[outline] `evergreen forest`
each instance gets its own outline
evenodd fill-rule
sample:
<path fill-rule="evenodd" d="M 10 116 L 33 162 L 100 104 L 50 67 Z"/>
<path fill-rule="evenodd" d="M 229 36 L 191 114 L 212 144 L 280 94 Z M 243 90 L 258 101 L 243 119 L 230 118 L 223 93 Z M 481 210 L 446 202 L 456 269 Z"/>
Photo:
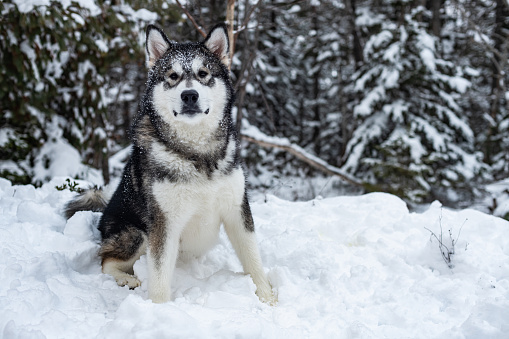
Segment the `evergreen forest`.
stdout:
<path fill-rule="evenodd" d="M 146 25 L 159 25 L 174 41 L 196 41 L 216 23 L 232 20 L 234 48 L 231 76 L 236 92 L 236 102 L 233 111 L 239 133 L 244 139 L 243 155 L 252 188 L 266 190 L 292 178 L 314 185 L 335 177 L 329 185 L 341 192 L 363 192 L 380 191 L 395 194 L 411 205 L 425 204 L 437 200 L 450 207 L 466 207 L 487 199 L 492 213 L 504 198 L 490 196 L 488 186 L 505 181 L 509 173 L 509 6 L 508 0 L 239 0 L 235 1 L 175 0 L 122 0 L 58 1 L 9 0 L 0 2 L 0 176 L 16 184 L 44 184 L 71 158 L 83 163 L 82 167 L 70 166 L 65 174 L 76 179 L 85 178 L 88 170 L 94 168 L 106 184 L 119 173 L 110 160 L 129 146 L 129 126 L 145 87 L 146 75 L 144 47 Z M 233 6 L 233 17 L 227 18 L 228 5 Z M 311 190 L 318 195 L 323 188 L 321 184 Z M 64 160 L 57 154 L 68 154 Z M 507 188 L 501 195 L 509 196 Z"/>

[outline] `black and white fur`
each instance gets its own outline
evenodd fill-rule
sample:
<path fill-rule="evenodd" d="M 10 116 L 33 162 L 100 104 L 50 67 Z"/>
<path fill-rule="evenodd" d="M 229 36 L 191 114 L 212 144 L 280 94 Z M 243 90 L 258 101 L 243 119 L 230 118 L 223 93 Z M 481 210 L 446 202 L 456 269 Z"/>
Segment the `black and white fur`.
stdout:
<path fill-rule="evenodd" d="M 229 59 L 229 43 L 225 24 L 212 29 L 204 41 L 199 43 L 177 43 L 170 41 L 164 33 L 151 24 L 146 33 L 146 63 L 149 69 L 147 87 L 132 126 L 132 152 L 118 187 L 108 204 L 101 190 L 88 190 L 68 204 L 66 213 L 69 218 L 78 210 L 105 208 L 99 226 L 102 237 L 100 253 L 103 272 L 112 275 L 119 284 L 135 288 L 141 283 L 133 274 L 133 264 L 142 254 L 147 253 L 149 274 L 148 287 L 149 299 L 158 303 L 170 301 L 171 295 L 171 284 L 177 256 L 193 257 L 201 255 L 215 244 L 222 223 L 245 271 L 251 276 L 257 288 L 256 293 L 262 301 L 273 303 L 275 299 L 263 269 L 254 231 L 254 225 L 246 193 L 244 172 L 241 167 L 238 139 L 232 122 L 231 109 L 234 99 L 234 93 L 228 71 Z"/>

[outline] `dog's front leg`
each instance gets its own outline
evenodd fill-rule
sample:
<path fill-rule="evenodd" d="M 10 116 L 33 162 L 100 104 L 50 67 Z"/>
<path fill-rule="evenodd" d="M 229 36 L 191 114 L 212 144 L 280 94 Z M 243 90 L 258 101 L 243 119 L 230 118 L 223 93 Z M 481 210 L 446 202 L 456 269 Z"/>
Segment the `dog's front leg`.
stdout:
<path fill-rule="evenodd" d="M 167 229 L 165 234 L 153 234 L 153 237 L 149 239 L 148 258 L 148 271 L 149 275 L 148 284 L 148 290 L 149 298 L 155 303 L 162 303 L 170 301 L 171 297 L 171 284 L 178 254 L 179 246 L 180 232 L 172 231 Z"/>
<path fill-rule="evenodd" d="M 264 272 L 254 230 L 254 225 L 248 201 L 245 194 L 241 207 L 231 211 L 224 221 L 225 230 L 240 261 L 246 274 L 250 274 L 257 288 L 256 293 L 261 301 L 274 305 L 277 301 L 276 297 L 273 295 L 271 286 Z"/>

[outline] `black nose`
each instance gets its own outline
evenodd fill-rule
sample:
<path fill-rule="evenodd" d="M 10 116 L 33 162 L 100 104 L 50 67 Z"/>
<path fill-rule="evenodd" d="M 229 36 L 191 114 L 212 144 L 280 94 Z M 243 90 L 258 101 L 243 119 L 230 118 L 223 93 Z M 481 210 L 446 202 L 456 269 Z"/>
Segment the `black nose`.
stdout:
<path fill-rule="evenodd" d="M 197 91 L 193 90 L 186 90 L 181 93 L 181 98 L 183 102 L 184 105 L 190 105 L 194 104 L 198 101 L 199 95 Z"/>

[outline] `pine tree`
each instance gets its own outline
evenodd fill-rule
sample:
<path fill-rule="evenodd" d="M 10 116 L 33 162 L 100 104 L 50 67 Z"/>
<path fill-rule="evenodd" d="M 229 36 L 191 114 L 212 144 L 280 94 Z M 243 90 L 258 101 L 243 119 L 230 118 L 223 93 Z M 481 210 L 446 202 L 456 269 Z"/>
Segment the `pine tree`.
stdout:
<path fill-rule="evenodd" d="M 301 107 L 306 97 L 295 94 L 302 93 L 300 87 L 304 78 L 303 71 L 298 68 L 299 57 L 298 48 L 303 44 L 298 33 L 303 25 L 302 21 L 304 13 L 299 6 L 293 6 L 290 2 L 283 0 L 273 0 L 261 4 L 259 12 L 264 14 L 252 18 L 250 25 L 252 29 L 244 31 L 237 41 L 237 56 L 242 62 L 242 66 L 237 69 L 233 68 L 237 79 L 238 97 L 238 103 L 237 110 L 241 111 L 244 119 L 268 135 L 290 138 L 293 142 L 299 142 L 302 135 L 300 131 Z M 246 154 L 246 162 L 250 170 L 258 174 L 268 168 L 284 175 L 295 175 L 299 169 L 288 164 L 293 158 L 284 152 L 274 151 L 267 152 L 253 145 Z"/>
<path fill-rule="evenodd" d="M 57 159 L 63 149 L 83 160 L 88 165 L 102 170 L 103 179 L 107 182 L 109 177 L 108 157 L 125 134 L 130 114 L 135 111 L 141 87 L 139 74 L 143 74 L 144 66 L 143 42 L 145 21 L 154 21 L 158 16 L 144 9 L 137 11 L 124 2 L 120 5 L 115 5 L 116 1 L 78 2 L 63 3 L 59 1 L 52 1 L 47 5 L 5 1 L 0 4 L 2 28 L 0 42 L 1 73 L 0 84 L 0 103 L 2 113 L 0 119 L 0 176 L 5 177 L 16 183 L 31 183 L 40 184 L 49 179 L 56 167 L 67 164 Z M 83 178 L 87 167 L 69 169 L 67 174 Z M 172 12 L 166 8 L 164 17 L 168 18 Z"/>
<path fill-rule="evenodd" d="M 429 33 L 423 19 L 431 14 L 422 7 L 414 7 L 402 2 L 393 2 L 393 8 L 399 9 L 391 13 L 379 13 L 373 17 L 382 16 L 380 24 L 373 26 L 374 31 L 364 48 L 365 63 L 354 76 L 355 87 L 360 99 L 355 103 L 354 110 L 357 125 L 348 146 L 343 168 L 371 183 L 374 189 L 391 192 L 415 202 L 426 202 L 436 198 L 446 203 L 457 203 L 461 200 L 472 199 L 472 180 L 482 167 L 481 160 L 474 152 L 474 135 L 462 113 L 457 101 L 460 96 L 467 91 L 470 83 L 464 70 L 452 61 L 441 58 L 438 53 L 440 40 Z"/>
<path fill-rule="evenodd" d="M 250 53 L 257 53 L 250 82 L 246 82 L 248 90 L 244 97 L 241 87 L 239 97 L 244 98 L 238 109 L 243 109 L 251 124 L 258 127 L 267 134 L 285 138 L 332 163 L 339 163 L 344 149 L 342 136 L 343 130 L 343 114 L 345 103 L 343 89 L 345 78 L 352 68 L 348 66 L 347 50 L 339 46 L 345 45 L 345 25 L 338 14 L 342 11 L 342 6 L 337 2 L 325 0 L 318 2 L 302 2 L 297 5 L 289 1 L 274 0 L 265 5 L 261 12 L 267 14 L 257 18 L 257 31 L 245 36 L 249 44 L 254 41 L 258 41 L 258 49 Z M 307 167 L 287 154 L 278 153 L 279 161 L 270 161 L 270 163 L 285 164 L 292 162 L 283 172 L 291 175 L 311 173 Z M 244 51 L 244 40 L 237 46 Z M 278 165 L 279 171 L 284 168 Z"/>
<path fill-rule="evenodd" d="M 487 159 L 493 166 L 495 177 L 502 179 L 506 177 L 509 170 L 509 73 L 509 5 L 506 1 L 500 0 L 495 0 L 495 20 L 491 35 L 493 43 L 491 62 L 492 75 L 491 84 L 491 99 L 490 116 L 493 122 L 489 130 L 486 147 Z"/>
<path fill-rule="evenodd" d="M 509 108 L 508 104 L 509 80 L 509 6 L 502 1 L 468 2 L 460 2 L 453 0 L 445 4 L 448 12 L 456 12 L 457 16 L 444 22 L 448 49 L 443 52 L 453 59 L 472 75 L 472 88 L 460 101 L 465 113 L 469 118 L 469 123 L 475 135 L 475 148 L 483 152 L 483 160 L 489 168 L 486 176 L 488 180 L 497 180 L 505 178 L 509 170 L 509 156 L 507 152 L 509 145 Z"/>

